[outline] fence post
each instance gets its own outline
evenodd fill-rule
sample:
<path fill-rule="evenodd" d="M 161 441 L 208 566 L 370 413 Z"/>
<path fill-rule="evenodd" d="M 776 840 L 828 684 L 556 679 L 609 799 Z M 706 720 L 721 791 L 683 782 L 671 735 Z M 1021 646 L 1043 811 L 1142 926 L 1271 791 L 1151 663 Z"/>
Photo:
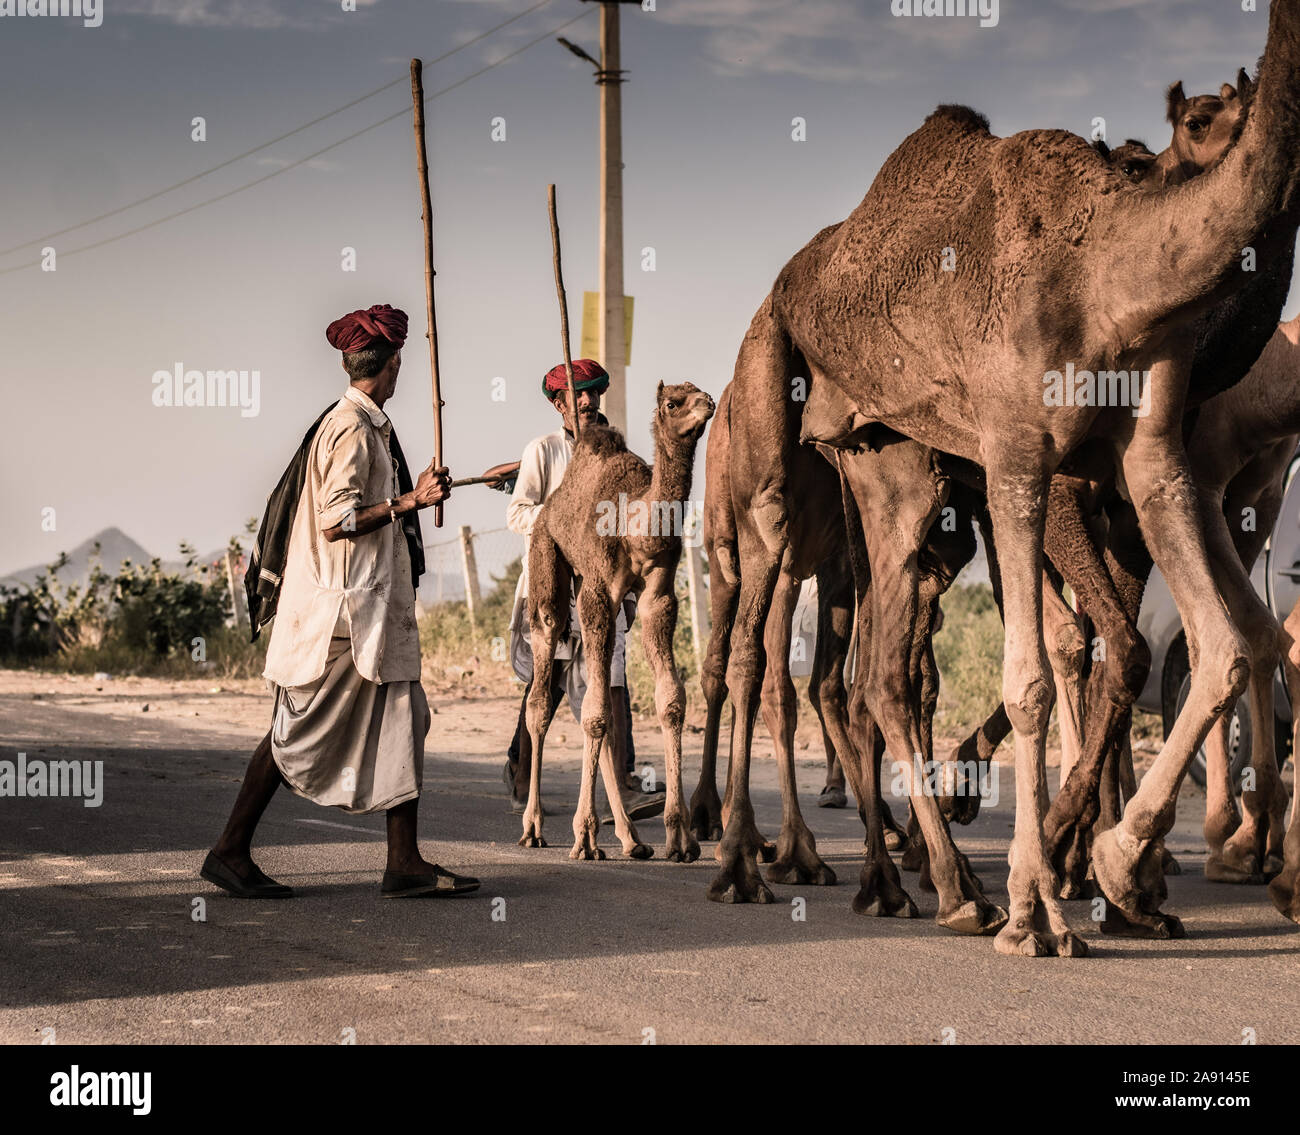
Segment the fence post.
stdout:
<path fill-rule="evenodd" d="M 231 549 L 227 549 L 225 555 L 225 566 L 232 607 L 235 628 L 249 626 L 249 618 L 245 603 L 245 597 L 242 590 L 238 585 L 235 553 Z"/>
<path fill-rule="evenodd" d="M 706 645 L 711 629 L 707 592 L 703 577 L 703 548 L 686 545 L 684 549 L 686 564 L 693 640 L 697 669 L 701 669 Z M 702 517 L 692 508 L 692 524 L 688 530 L 692 536 L 699 532 L 702 525 Z"/>
<path fill-rule="evenodd" d="M 480 586 L 473 543 L 473 536 L 470 526 L 462 525 L 459 530 L 462 553 L 462 559 L 465 581 L 467 605 L 472 632 L 477 633 L 476 616 L 481 601 Z"/>

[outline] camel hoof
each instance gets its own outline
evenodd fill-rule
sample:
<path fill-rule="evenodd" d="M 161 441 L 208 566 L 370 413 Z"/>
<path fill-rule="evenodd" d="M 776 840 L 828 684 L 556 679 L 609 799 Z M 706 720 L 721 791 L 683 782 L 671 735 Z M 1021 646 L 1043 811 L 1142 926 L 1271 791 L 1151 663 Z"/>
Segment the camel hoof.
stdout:
<path fill-rule="evenodd" d="M 1085 941 L 1070 931 L 1059 934 L 1037 930 L 1027 927 L 1008 924 L 1000 931 L 995 939 L 995 951 L 1003 955 L 1030 957 L 1085 957 L 1089 953 Z"/>
<path fill-rule="evenodd" d="M 852 903 L 852 908 L 856 914 L 873 917 L 917 918 L 919 913 L 915 903 L 902 887 L 897 869 L 887 857 L 881 863 L 869 862 L 864 865 L 860 877 L 860 888 Z"/>
<path fill-rule="evenodd" d="M 579 842 L 570 852 L 569 857 L 573 860 L 579 860 L 602 861 L 606 859 L 605 852 L 598 847 L 589 847 Z"/>
<path fill-rule="evenodd" d="M 1162 859 L 1162 871 L 1165 876 L 1177 876 L 1182 874 L 1182 870 L 1181 866 L 1175 857 L 1165 848 Z"/>
<path fill-rule="evenodd" d="M 700 857 L 700 849 L 697 843 L 693 839 L 683 847 L 670 847 L 666 849 L 664 857 L 667 861 L 681 863 L 692 863 Z"/>
<path fill-rule="evenodd" d="M 525 835 L 518 840 L 518 846 L 529 848 L 544 848 L 548 846 L 547 842 L 540 836 Z"/>
<path fill-rule="evenodd" d="M 1300 870 L 1284 870 L 1269 883 L 1268 890 L 1270 899 L 1277 910 L 1285 917 L 1293 922 L 1300 924 Z"/>
<path fill-rule="evenodd" d="M 746 903 L 769 904 L 775 901 L 770 889 L 759 880 L 756 886 L 749 886 L 747 880 L 731 880 L 724 871 L 721 876 L 710 886 L 708 896 L 711 901 L 728 904 L 741 904 Z"/>
<path fill-rule="evenodd" d="M 900 865 L 902 869 L 911 872 L 921 871 L 924 867 L 928 866 L 928 850 L 923 840 L 909 841 L 905 843 L 903 853 L 900 859 Z"/>
<path fill-rule="evenodd" d="M 964 903 L 950 914 L 945 915 L 941 912 L 937 919 L 938 924 L 958 934 L 979 936 L 997 933 L 1006 923 L 1009 916 L 1005 909 L 984 901 L 971 900 Z"/>
<path fill-rule="evenodd" d="M 1242 863 L 1229 863 L 1222 853 L 1211 852 L 1206 864 L 1204 873 L 1207 880 L 1218 883 L 1236 885 L 1264 885 L 1267 881 L 1255 856 L 1250 854 Z"/>
<path fill-rule="evenodd" d="M 1283 860 L 1280 856 L 1270 854 L 1266 856 L 1263 863 L 1262 872 L 1265 878 L 1270 881 L 1282 873 L 1285 865 Z"/>
<path fill-rule="evenodd" d="M 833 870 L 826 864 L 819 860 L 815 864 L 805 864 L 791 859 L 784 861 L 777 861 L 768 868 L 767 877 L 768 882 L 779 885 L 800 885 L 831 886 L 836 885 L 837 879 Z"/>
<path fill-rule="evenodd" d="M 1100 923 L 1102 932 L 1108 936 L 1155 940 L 1181 939 L 1187 937 L 1182 923 L 1177 917 L 1158 913 L 1152 914 L 1139 921 L 1130 919 L 1125 913 L 1107 903 L 1107 917 Z"/>
<path fill-rule="evenodd" d="M 723 826 L 721 818 L 721 805 L 719 801 L 712 804 L 692 801 L 689 828 L 692 836 L 699 841 L 712 841 L 721 840 L 723 833 Z"/>
<path fill-rule="evenodd" d="M 1086 901 L 1100 896 L 1100 891 L 1094 879 L 1086 876 L 1081 882 L 1063 874 L 1059 891 L 1059 898 L 1064 901 Z"/>
<path fill-rule="evenodd" d="M 630 848 L 624 848 L 623 853 L 627 858 L 637 860 L 646 860 L 652 858 L 654 853 L 653 848 L 642 843 L 633 843 Z"/>

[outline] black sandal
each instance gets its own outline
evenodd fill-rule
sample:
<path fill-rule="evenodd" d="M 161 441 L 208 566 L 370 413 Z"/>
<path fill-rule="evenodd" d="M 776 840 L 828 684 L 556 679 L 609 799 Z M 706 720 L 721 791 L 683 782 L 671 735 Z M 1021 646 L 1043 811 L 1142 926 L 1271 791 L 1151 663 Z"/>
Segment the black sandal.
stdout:
<path fill-rule="evenodd" d="M 480 881 L 474 877 L 460 876 L 434 865 L 432 874 L 406 874 L 385 870 L 381 886 L 381 897 L 390 898 L 425 896 L 442 897 L 470 893 L 479 889 Z"/>
<path fill-rule="evenodd" d="M 283 899 L 292 897 L 294 893 L 290 887 L 279 883 L 267 876 L 255 864 L 246 878 L 241 878 L 229 865 L 209 851 L 200 873 L 202 878 L 237 897 L 252 899 Z"/>

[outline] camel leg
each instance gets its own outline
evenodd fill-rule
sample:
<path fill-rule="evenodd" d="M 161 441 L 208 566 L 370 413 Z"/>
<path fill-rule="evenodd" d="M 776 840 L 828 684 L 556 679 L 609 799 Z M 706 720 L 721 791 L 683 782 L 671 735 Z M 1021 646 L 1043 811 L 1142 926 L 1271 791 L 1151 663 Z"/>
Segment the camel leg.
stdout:
<path fill-rule="evenodd" d="M 1187 632 L 1192 671 L 1190 695 L 1158 757 L 1127 804 L 1121 822 L 1093 840 L 1094 875 L 1109 904 L 1103 931 L 1161 938 L 1184 936 L 1180 921 L 1158 910 L 1167 892 L 1162 875 L 1163 838 L 1173 825 L 1179 786 L 1193 755 L 1218 716 L 1237 698 L 1251 675 L 1246 643 L 1231 621 L 1210 566 L 1202 521 L 1197 508 L 1197 494 L 1177 429 L 1160 428 L 1168 414 L 1152 411 L 1153 432 L 1143 428 L 1147 419 L 1135 419 L 1134 435 L 1122 455 L 1123 472 L 1149 548 L 1171 589 Z M 1179 389 L 1178 383 L 1159 384 L 1153 374 L 1151 388 Z"/>
<path fill-rule="evenodd" d="M 853 601 L 857 612 L 853 627 L 854 671 L 848 698 L 848 736 L 856 739 L 840 750 L 855 757 L 858 779 L 852 784 L 865 832 L 869 831 L 865 801 L 874 801 L 874 810 L 882 826 L 881 840 L 884 851 L 897 851 L 905 845 L 905 832 L 895 819 L 881 789 L 881 764 L 884 753 L 884 741 L 867 708 L 865 676 L 869 667 L 872 633 L 871 573 L 859 509 L 839 454 L 834 459 L 840 475 L 841 501 L 844 514 L 847 560 L 846 565 L 853 582 Z M 884 884 L 889 893 L 884 903 L 892 911 L 912 902 L 898 886 L 898 876 L 891 859 L 884 855 L 892 881 Z M 870 863 L 873 853 L 869 835 L 864 835 L 863 853 Z M 874 900 L 863 901 L 869 907 Z"/>
<path fill-rule="evenodd" d="M 1089 676 L 1084 744 L 1075 764 L 1046 813 L 1045 835 L 1049 858 L 1060 877 L 1062 899 L 1079 899 L 1094 896 L 1096 887 L 1089 879 L 1090 852 L 1101 807 L 1101 787 L 1108 756 L 1119 743 L 1122 728 L 1130 721 L 1130 708 L 1145 682 L 1150 665 L 1150 651 L 1138 633 L 1110 569 L 1110 563 L 1131 563 L 1131 576 L 1145 578 L 1145 554 L 1132 512 L 1117 515 L 1106 536 L 1107 550 L 1113 553 L 1110 561 L 1104 559 L 1086 522 L 1081 492 L 1068 478 L 1055 478 L 1049 493 L 1049 508 L 1045 528 L 1045 548 L 1089 615 L 1105 653 L 1098 658 Z"/>
<path fill-rule="evenodd" d="M 571 571 L 545 527 L 540 524 L 535 527 L 530 540 L 530 629 L 534 666 L 533 681 L 527 704 L 526 717 L 532 752 L 528 800 L 523 817 L 523 830 L 519 846 L 533 848 L 548 846 L 542 836 L 543 816 L 540 787 L 544 740 L 556 707 L 552 697 L 554 659 L 559 637 L 567 632 L 572 581 Z"/>
<path fill-rule="evenodd" d="M 918 557 L 926 533 L 943 502 L 943 491 L 937 483 L 928 490 L 918 487 L 918 476 L 928 476 L 928 458 L 922 458 L 918 472 L 916 457 L 926 452 L 908 442 L 881 451 L 846 456 L 841 460 L 860 510 L 871 576 L 873 619 L 867 689 L 868 708 L 883 733 L 887 750 L 893 754 L 927 845 L 931 876 L 939 897 L 938 923 L 960 934 L 993 934 L 1006 921 L 1006 912 L 986 899 L 965 858 L 954 846 L 927 771 L 922 769 L 923 751 L 913 655 L 918 621 L 920 577 Z"/>
<path fill-rule="evenodd" d="M 734 546 L 711 545 L 709 550 L 711 629 L 707 651 L 701 667 L 701 681 L 706 704 L 706 719 L 700 777 L 690 801 L 690 828 L 696 840 L 720 840 L 723 832 L 722 805 L 716 785 L 716 767 L 721 720 L 726 700 L 726 673 L 730 644 L 731 629 L 739 587 L 736 571 Z"/>
<path fill-rule="evenodd" d="M 1240 827 L 1241 819 L 1235 800 L 1231 780 L 1229 742 L 1230 716 L 1226 714 L 1215 721 L 1205 742 L 1206 762 L 1206 812 L 1203 830 L 1209 850 L 1204 876 L 1211 881 L 1233 883 L 1261 883 L 1265 881 L 1223 861 L 1222 852 L 1225 841 Z"/>
<path fill-rule="evenodd" d="M 674 862 L 692 863 L 700 854 L 699 844 L 690 832 L 683 800 L 681 769 L 681 739 L 685 708 L 685 692 L 673 659 L 672 646 L 677 620 L 677 600 L 673 587 L 675 569 L 657 568 L 649 573 L 638 604 L 638 613 L 641 619 L 643 648 L 655 679 L 655 701 L 664 743 L 666 779 L 666 798 L 663 818 L 666 832 L 665 858 Z"/>
<path fill-rule="evenodd" d="M 865 826 L 864 858 L 859 887 L 852 904 L 854 911 L 864 916 L 914 918 L 918 916 L 916 905 L 902 886 L 898 869 L 890 857 L 886 841 L 888 808 L 883 799 L 880 786 L 881 764 L 885 749 L 884 740 L 867 708 L 868 654 L 871 641 L 872 607 L 870 588 L 866 586 L 869 571 L 860 528 L 854 523 L 850 528 L 850 544 L 854 574 L 858 581 L 858 611 L 857 626 L 858 660 L 849 694 L 851 729 L 859 740 L 854 746 L 861 770 L 862 792 L 859 796 L 859 814 Z M 856 517 L 857 508 L 847 481 L 842 480 L 845 510 Z M 861 801 L 877 801 L 876 807 L 864 806 Z"/>
<path fill-rule="evenodd" d="M 1293 795 L 1289 824 L 1283 847 L 1284 869 L 1269 883 L 1269 897 L 1278 911 L 1293 922 L 1300 923 L 1300 785 L 1297 785 Z M 1300 603 L 1288 616 L 1279 633 L 1279 645 L 1292 710 L 1293 752 L 1296 756 L 1296 766 L 1300 769 Z"/>
<path fill-rule="evenodd" d="M 1258 524 L 1250 534 L 1229 530 L 1225 513 L 1215 498 L 1202 494 L 1202 513 L 1206 514 L 1207 547 L 1232 618 L 1249 645 L 1251 670 L 1249 696 L 1252 727 L 1251 773 L 1242 792 L 1242 816 L 1240 825 L 1216 846 L 1212 841 L 1205 875 L 1210 878 L 1210 862 L 1214 863 L 1219 880 L 1263 884 L 1281 869 L 1281 847 L 1286 818 L 1286 793 L 1277 768 L 1274 721 L 1274 676 L 1279 660 L 1277 621 L 1255 591 L 1248 574 L 1280 509 L 1280 501 L 1260 501 Z M 1226 516 L 1240 517 L 1240 502 L 1228 499 Z M 1222 716 L 1224 742 L 1231 709 Z"/>
<path fill-rule="evenodd" d="M 1026 468 L 1023 453 L 988 454 L 988 499 L 1000 565 L 1005 627 L 1003 698 L 1014 735 L 1015 756 L 1016 812 L 1008 889 L 1011 901 L 1010 919 L 994 941 L 997 951 L 1004 954 L 1076 956 L 1086 955 L 1086 946 L 1067 926 L 1057 898 L 1058 881 L 1048 859 L 1044 842 L 1042 802 L 1046 793 L 1045 739 L 1054 694 L 1042 638 L 1042 601 L 1043 535 L 1051 470 Z"/>
<path fill-rule="evenodd" d="M 574 845 L 570 852 L 570 859 L 603 860 L 606 854 L 598 846 L 599 823 L 594 802 L 598 763 L 608 733 L 611 718 L 609 677 L 614 635 L 615 601 L 594 587 L 584 587 L 579 590 L 578 606 L 589 685 L 582 706 L 582 726 L 585 738 L 582 773 L 577 807 L 573 821 Z M 610 804 L 616 818 L 622 807 L 621 795 L 616 782 L 614 791 L 610 793 Z M 631 828 L 624 813 L 624 830 Z"/>
<path fill-rule="evenodd" d="M 1057 717 L 1061 741 L 1060 783 L 1064 784 L 1081 753 L 1083 733 L 1081 676 L 1086 646 L 1078 615 L 1066 603 L 1053 581 L 1044 573 L 1044 638 L 1056 690 Z"/>
<path fill-rule="evenodd" d="M 846 556 L 842 555 L 825 560 L 816 571 L 818 591 L 818 627 L 808 694 L 809 700 L 821 724 L 826 764 L 826 787 L 843 792 L 846 784 L 846 770 L 838 755 L 847 743 L 847 697 L 844 682 L 844 672 L 849 651 L 853 618 L 853 583 Z M 854 767 L 849 775 L 854 784 L 855 800 L 858 783 L 858 769 Z"/>
<path fill-rule="evenodd" d="M 763 631 L 779 572 L 780 552 L 775 552 L 746 525 L 740 533 L 739 545 L 744 567 L 727 675 L 734 716 L 729 770 L 730 806 L 717 854 L 722 866 L 710 884 L 708 896 L 711 900 L 729 903 L 753 902 L 770 903 L 774 897 L 760 876 L 754 861 L 761 848 L 750 796 L 750 763 L 754 724 L 759 706 L 763 664 Z M 784 521 L 783 506 L 768 506 L 782 509 L 775 517 L 763 516 L 758 522 Z"/>
<path fill-rule="evenodd" d="M 779 574 L 765 628 L 766 668 L 761 703 L 764 721 L 775 746 L 782 794 L 783 816 L 777 843 L 777 856 L 767 873 L 767 881 L 776 884 L 834 885 L 836 876 L 817 853 L 815 838 L 803 819 L 799 805 L 795 775 L 794 740 L 796 722 L 795 691 L 789 671 L 793 616 L 800 589 L 800 581 L 787 571 Z"/>

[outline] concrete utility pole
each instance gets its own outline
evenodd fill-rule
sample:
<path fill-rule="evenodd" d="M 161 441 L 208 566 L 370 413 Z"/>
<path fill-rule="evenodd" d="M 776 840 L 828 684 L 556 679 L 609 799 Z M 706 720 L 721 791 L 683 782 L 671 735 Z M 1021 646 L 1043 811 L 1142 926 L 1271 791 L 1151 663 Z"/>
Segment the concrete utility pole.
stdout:
<path fill-rule="evenodd" d="M 601 316 L 599 336 L 599 360 L 610 375 L 611 383 L 604 400 L 604 411 L 612 426 L 626 433 L 627 417 L 625 310 L 623 267 L 623 177 L 620 85 L 625 81 L 620 66 L 620 3 L 640 4 L 640 0 L 584 0 L 600 3 L 600 56 L 595 76 L 600 89 L 600 190 L 601 208 L 599 230 L 599 301 Z M 596 62 L 585 52 L 562 39 L 562 43 L 580 57 Z"/>
<path fill-rule="evenodd" d="M 600 89 L 600 193 L 601 197 L 599 294 L 602 318 L 599 342 L 600 358 L 611 379 L 609 391 L 605 401 L 605 413 L 612 425 L 627 434 L 627 408 L 624 278 L 623 269 L 623 181 L 621 113 L 620 31 L 619 3 L 606 0 L 601 4 L 600 21 L 601 70 L 597 78 Z"/>

